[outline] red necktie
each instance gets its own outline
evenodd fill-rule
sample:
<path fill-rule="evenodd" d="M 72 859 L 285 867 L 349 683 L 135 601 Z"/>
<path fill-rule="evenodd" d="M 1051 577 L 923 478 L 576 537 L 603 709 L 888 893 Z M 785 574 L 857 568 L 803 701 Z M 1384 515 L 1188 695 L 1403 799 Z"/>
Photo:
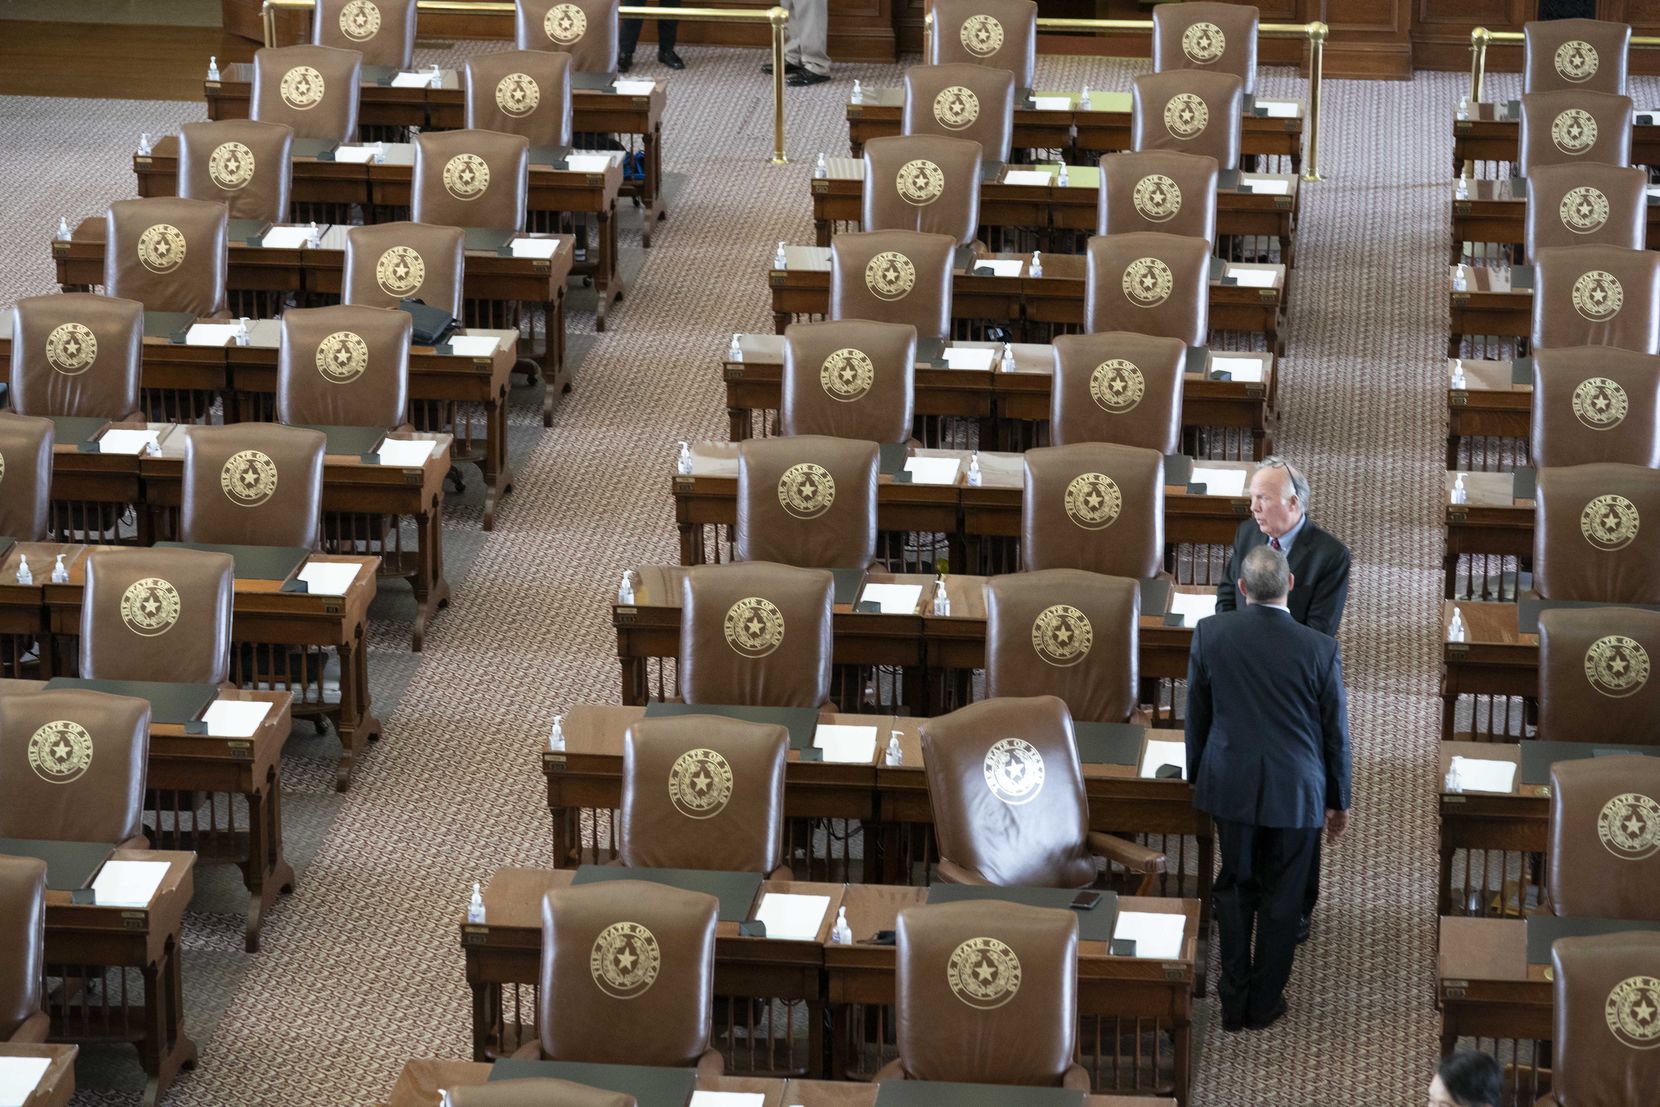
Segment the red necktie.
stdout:
<path fill-rule="evenodd" d="M 1279 537 L 1271 537 L 1269 545 L 1273 550 L 1280 551 L 1282 548 Z"/>

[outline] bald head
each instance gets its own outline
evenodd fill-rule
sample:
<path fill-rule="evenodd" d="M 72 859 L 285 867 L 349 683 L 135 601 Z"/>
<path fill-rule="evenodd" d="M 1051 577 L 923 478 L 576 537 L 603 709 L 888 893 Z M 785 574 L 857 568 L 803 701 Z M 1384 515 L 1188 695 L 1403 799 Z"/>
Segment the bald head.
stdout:
<path fill-rule="evenodd" d="M 1264 545 L 1253 548 L 1246 555 L 1240 569 L 1240 586 L 1248 603 L 1285 604 L 1293 582 L 1285 553 Z"/>

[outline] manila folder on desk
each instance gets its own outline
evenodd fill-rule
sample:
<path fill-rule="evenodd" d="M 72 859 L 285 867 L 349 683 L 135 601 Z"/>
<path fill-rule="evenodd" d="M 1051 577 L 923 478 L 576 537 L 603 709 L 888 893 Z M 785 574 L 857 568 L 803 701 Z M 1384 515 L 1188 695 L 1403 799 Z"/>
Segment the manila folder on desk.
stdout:
<path fill-rule="evenodd" d="M 604 865 L 581 865 L 571 881 L 576 885 L 618 880 L 641 880 L 708 894 L 719 900 L 719 920 L 725 922 L 747 922 L 763 878 L 761 873 L 752 873 L 699 870 L 640 868 Z"/>
<path fill-rule="evenodd" d="M 76 891 L 87 887 L 95 874 L 114 851 L 114 846 L 108 843 L 0 838 L 0 855 L 37 858 L 47 863 L 47 889 L 57 891 Z"/>
<path fill-rule="evenodd" d="M 1050 1087 L 985 1085 L 961 1083 L 905 1080 L 888 1080 L 878 1085 L 875 1107 L 1082 1107 L 1086 1096 L 1082 1090 Z"/>
<path fill-rule="evenodd" d="M 689 1069 L 569 1062 L 507 1059 L 494 1062 L 489 1081 L 543 1078 L 558 1079 L 585 1086 L 632 1095 L 639 1107 L 685 1107 L 690 1102 L 696 1083 L 696 1070 Z"/>

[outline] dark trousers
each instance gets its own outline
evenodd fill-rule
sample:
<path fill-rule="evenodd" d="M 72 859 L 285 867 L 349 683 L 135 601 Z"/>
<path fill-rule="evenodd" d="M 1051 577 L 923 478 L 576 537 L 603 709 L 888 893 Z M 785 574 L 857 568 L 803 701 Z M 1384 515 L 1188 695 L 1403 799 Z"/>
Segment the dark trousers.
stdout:
<path fill-rule="evenodd" d="M 1302 914 L 1311 916 L 1318 901 L 1321 864 L 1321 847 L 1322 837 L 1317 836 L 1309 865 L 1302 905 Z"/>
<path fill-rule="evenodd" d="M 1219 929 L 1222 977 L 1217 989 L 1225 1018 L 1268 1019 L 1278 1004 L 1293 967 L 1297 924 L 1307 885 L 1309 866 L 1319 840 L 1320 828 L 1269 828 L 1217 819 L 1215 824 L 1222 867 L 1214 885 L 1214 905 Z"/>
<path fill-rule="evenodd" d="M 619 28 L 619 55 L 631 58 L 635 51 L 641 32 L 643 21 L 639 19 L 622 19 Z M 658 48 L 660 52 L 673 50 L 676 44 L 678 20 L 657 20 Z M 680 0 L 658 0 L 658 7 L 681 7 Z"/>

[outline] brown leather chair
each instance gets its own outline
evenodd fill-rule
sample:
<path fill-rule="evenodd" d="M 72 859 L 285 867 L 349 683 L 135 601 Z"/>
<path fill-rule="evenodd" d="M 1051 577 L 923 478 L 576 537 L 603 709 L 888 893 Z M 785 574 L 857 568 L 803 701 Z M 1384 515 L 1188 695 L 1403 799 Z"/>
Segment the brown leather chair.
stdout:
<path fill-rule="evenodd" d="M 462 317 L 465 232 L 458 227 L 430 226 L 410 221 L 350 227 L 346 235 L 345 266 L 342 284 L 344 304 L 395 309 L 404 298 L 413 299 Z"/>
<path fill-rule="evenodd" d="M 554 1078 L 524 1078 L 496 1081 L 448 1089 L 450 1107 L 638 1107 L 635 1097 L 629 1094 L 609 1091 Z"/>
<path fill-rule="evenodd" d="M 1034 82 L 1037 4 L 1031 0 L 935 0 L 932 9 L 933 27 L 929 36 L 927 61 L 932 65 L 965 63 L 1012 71 L 1019 88 L 1030 89 Z"/>
<path fill-rule="evenodd" d="M 758 562 L 697 566 L 685 572 L 682 596 L 682 620 L 678 666 L 681 695 L 686 703 L 816 708 L 828 701 L 831 669 L 833 579 L 829 571 Z"/>
<path fill-rule="evenodd" d="M 316 0 L 312 23 L 312 41 L 314 45 L 356 51 L 362 54 L 362 64 L 407 69 L 411 67 L 417 28 L 417 0 Z"/>
<path fill-rule="evenodd" d="M 299 45 L 255 51 L 251 117 L 256 120 L 290 125 L 295 138 L 339 143 L 353 141 L 357 138 L 361 73 L 364 58 L 360 51 L 313 45 Z"/>
<path fill-rule="evenodd" d="M 1531 334 L 1532 346 L 1541 349 L 1576 346 L 1611 346 L 1651 354 L 1660 353 L 1660 252 L 1609 246 L 1574 246 L 1541 249 L 1535 261 Z"/>
<path fill-rule="evenodd" d="M 760 872 L 780 881 L 794 879 L 784 860 L 783 827 L 785 770 L 790 738 L 784 726 L 759 724 L 715 716 L 676 716 L 643 719 L 630 726 L 624 740 L 618 859 L 627 867 L 701 869 L 735 872 Z"/>
<path fill-rule="evenodd" d="M 8 798 L 0 807 L 0 837 L 64 841 L 106 842 L 122 848 L 148 848 L 141 820 L 149 742 L 150 705 L 147 700 L 83 690 L 63 690 L 0 695 L 0 790 Z"/>
<path fill-rule="evenodd" d="M 1139 579 L 1154 576 L 1163 570 L 1163 458 L 1155 451 L 1137 447 L 1095 443 L 1081 443 L 1067 446 L 1038 448 L 1026 451 L 1021 539 L 1024 570 L 1068 568 Z"/>
<path fill-rule="evenodd" d="M 911 436 L 914 413 L 914 380 L 918 329 L 913 325 L 850 319 L 789 325 L 786 329 L 779 432 L 786 435 L 814 434 L 888 443 L 906 442 Z"/>
<path fill-rule="evenodd" d="M 1132 78 L 1132 151 L 1169 150 L 1214 157 L 1222 170 L 1238 169 L 1241 150 L 1244 84 L 1235 74 L 1186 69 L 1179 69 Z"/>
<path fill-rule="evenodd" d="M 1541 740 L 1660 744 L 1660 679 L 1651 680 L 1653 662 L 1660 657 L 1660 613 L 1616 607 L 1543 609 L 1539 616 L 1539 706 L 1538 735 Z"/>
<path fill-rule="evenodd" d="M 1085 302 L 1085 331 L 1091 333 L 1114 330 L 1179 339 L 1190 346 L 1206 346 L 1208 339 L 1210 244 L 1206 239 L 1153 232 L 1092 236 L 1087 247 Z"/>
<path fill-rule="evenodd" d="M 1647 171 L 1643 169 L 1590 163 L 1536 166 L 1528 178 L 1524 242 L 1527 258 L 1534 258 L 1540 248 L 1577 245 L 1604 245 L 1638 249 L 1645 248 Z"/>
<path fill-rule="evenodd" d="M 1058 1086 L 1089 1092 L 1088 1072 L 1074 1062 L 1077 1015 L 1077 919 L 1068 911 L 999 902 L 961 902 L 909 908 L 899 912 L 896 931 L 896 1059 L 877 1074 L 876 1080 L 909 1079 L 1005 1085 Z"/>
<path fill-rule="evenodd" d="M 1127 721 L 1137 706 L 1138 632 L 1140 589 L 1138 581 L 1069 569 L 1054 569 L 1037 572 L 1006 574 L 989 578 L 986 591 L 986 696 L 1057 696 L 1073 719 L 1114 723 Z"/>
<path fill-rule="evenodd" d="M 288 220 L 291 188 L 293 129 L 285 124 L 239 119 L 184 124 L 180 129 L 177 186 L 179 197 L 222 202 L 227 205 L 229 218 L 279 222 Z"/>
<path fill-rule="evenodd" d="M 1652 529 L 1660 526 L 1660 471 L 1631 465 L 1597 464 L 1538 470 L 1536 485 L 1534 587 L 1544 599 L 1647 604 L 1660 603 L 1660 544 Z"/>
<path fill-rule="evenodd" d="M 911 67 L 904 73 L 904 99 L 901 134 L 908 135 L 941 135 L 980 142 L 985 158 L 995 161 L 1009 161 L 1013 136 L 1013 117 L 1016 94 L 1016 74 L 1006 69 L 959 63 L 955 64 Z"/>
<path fill-rule="evenodd" d="M 140 397 L 144 304 L 85 292 L 27 298 L 17 302 L 12 311 L 10 398 L 12 409 L 24 415 L 101 417 L 122 422 L 142 418 Z"/>
<path fill-rule="evenodd" d="M 522 50 L 475 55 L 466 62 L 466 127 L 525 136 L 532 147 L 570 147 L 572 140 L 571 55 L 547 50 Z"/>
<path fill-rule="evenodd" d="M 978 142 L 932 135 L 886 136 L 869 140 L 864 147 L 865 185 L 863 196 L 862 226 L 865 231 L 904 230 L 950 235 L 960 246 L 973 242 L 978 234 L 982 153 Z"/>
<path fill-rule="evenodd" d="M 550 1060 L 671 1067 L 696 1067 L 702 1076 L 719 1076 L 724 1069 L 720 1052 L 711 1047 L 714 963 L 718 900 L 706 894 L 626 879 L 557 889 L 546 894 L 542 915 L 542 957 L 537 1017 L 541 1056 Z"/>
<path fill-rule="evenodd" d="M 1660 356 L 1598 346 L 1539 350 L 1534 356 L 1530 456 L 1535 467 L 1557 467 L 1604 462 L 1660 467 Z"/>
<path fill-rule="evenodd" d="M 1630 755 L 1559 762 L 1551 766 L 1550 827 L 1547 888 L 1552 912 L 1559 916 L 1652 920 L 1660 903 L 1660 769 L 1660 758 Z"/>
<path fill-rule="evenodd" d="M 792 436 L 745 440 L 738 446 L 738 486 L 734 554 L 737 561 L 767 561 L 810 568 L 867 568 L 875 559 L 879 449 L 873 442 L 814 436 Z"/>
<path fill-rule="evenodd" d="M 1545 21 L 1530 21 L 1524 24 L 1523 92 L 1529 94 L 1568 88 L 1623 94 L 1627 91 L 1627 67 L 1631 27 L 1627 24 L 1587 19 L 1557 19 Z"/>
<path fill-rule="evenodd" d="M 54 426 L 50 419 L 20 415 L 0 410 L 0 534 L 24 542 L 43 542 L 48 534 Z"/>
<path fill-rule="evenodd" d="M 919 336 L 944 339 L 950 334 L 953 268 L 957 244 L 950 236 L 907 231 L 860 232 L 834 235 L 831 246 L 830 317 L 835 320 L 854 319 L 914 325 Z"/>
<path fill-rule="evenodd" d="M 184 469 L 181 499 L 180 540 L 195 543 L 315 548 L 319 540 L 326 436 L 317 430 L 270 423 L 241 423 L 224 426 L 196 426 L 185 428 Z"/>
<path fill-rule="evenodd" d="M 519 231 L 524 228 L 528 199 L 529 142 L 525 137 L 475 129 L 420 134 L 415 137 L 412 216 L 415 222 L 461 227 Z"/>
<path fill-rule="evenodd" d="M 50 1030 L 44 999 L 45 896 L 47 865 L 37 858 L 0 856 L 0 937 L 8 954 L 0 960 L 0 1043 L 19 1044 L 45 1042 Z"/>
<path fill-rule="evenodd" d="M 283 314 L 279 357 L 276 408 L 278 421 L 292 425 L 398 427 L 405 423 L 408 406 L 408 370 L 412 323 L 409 313 L 388 309 L 341 305 L 310 309 L 290 309 Z"/>
<path fill-rule="evenodd" d="M 1633 1107 L 1651 1101 L 1654 1088 L 1660 1087 L 1660 1049 L 1656 1049 L 1660 1001 L 1660 932 L 1630 932 L 1558 939 L 1552 945 L 1553 1015 L 1551 1093 L 1540 1103 L 1560 1107 Z"/>
<path fill-rule="evenodd" d="M 1219 167 L 1216 158 L 1168 150 L 1103 155 L 1100 160 L 1101 186 L 1098 195 L 1097 234 L 1104 235 L 1148 231 L 1203 238 L 1214 246 L 1216 239 L 1216 216 Z"/>
<path fill-rule="evenodd" d="M 1250 5 L 1215 2 L 1160 3 L 1153 7 L 1153 65 L 1156 72 L 1186 69 L 1196 69 L 1233 74 L 1241 78 L 1245 95 L 1255 94 L 1259 9 Z"/>
<path fill-rule="evenodd" d="M 1623 166 L 1630 165 L 1634 109 L 1632 100 L 1624 95 L 1577 90 L 1525 94 L 1521 99 L 1518 176 L 1528 177 L 1539 166 L 1555 164 L 1578 164 L 1592 162 Z"/>
<path fill-rule="evenodd" d="M 515 46 L 520 50 L 560 51 L 570 54 L 572 67 L 579 72 L 614 73 L 617 69 L 620 0 L 516 0 Z"/>
<path fill-rule="evenodd" d="M 226 281 L 229 254 L 227 206 L 221 202 L 173 197 L 154 197 L 113 202 L 107 212 L 104 284 L 106 295 L 140 302 L 147 311 L 189 313 L 201 318 L 226 312 Z"/>
<path fill-rule="evenodd" d="M 221 683 L 228 679 L 231 622 L 234 590 L 234 559 L 228 554 L 194 550 L 165 548 L 157 549 L 93 550 L 86 555 L 86 576 L 80 623 L 80 666 L 82 676 L 98 680 Z"/>
<path fill-rule="evenodd" d="M 1050 440 L 1055 446 L 1083 442 L 1107 442 L 1149 448 L 1166 455 L 1180 452 L 1183 378 L 1188 348 L 1181 340 L 1116 331 L 1093 334 L 1057 336 L 1053 343 L 1054 367 L 1051 391 Z"/>

